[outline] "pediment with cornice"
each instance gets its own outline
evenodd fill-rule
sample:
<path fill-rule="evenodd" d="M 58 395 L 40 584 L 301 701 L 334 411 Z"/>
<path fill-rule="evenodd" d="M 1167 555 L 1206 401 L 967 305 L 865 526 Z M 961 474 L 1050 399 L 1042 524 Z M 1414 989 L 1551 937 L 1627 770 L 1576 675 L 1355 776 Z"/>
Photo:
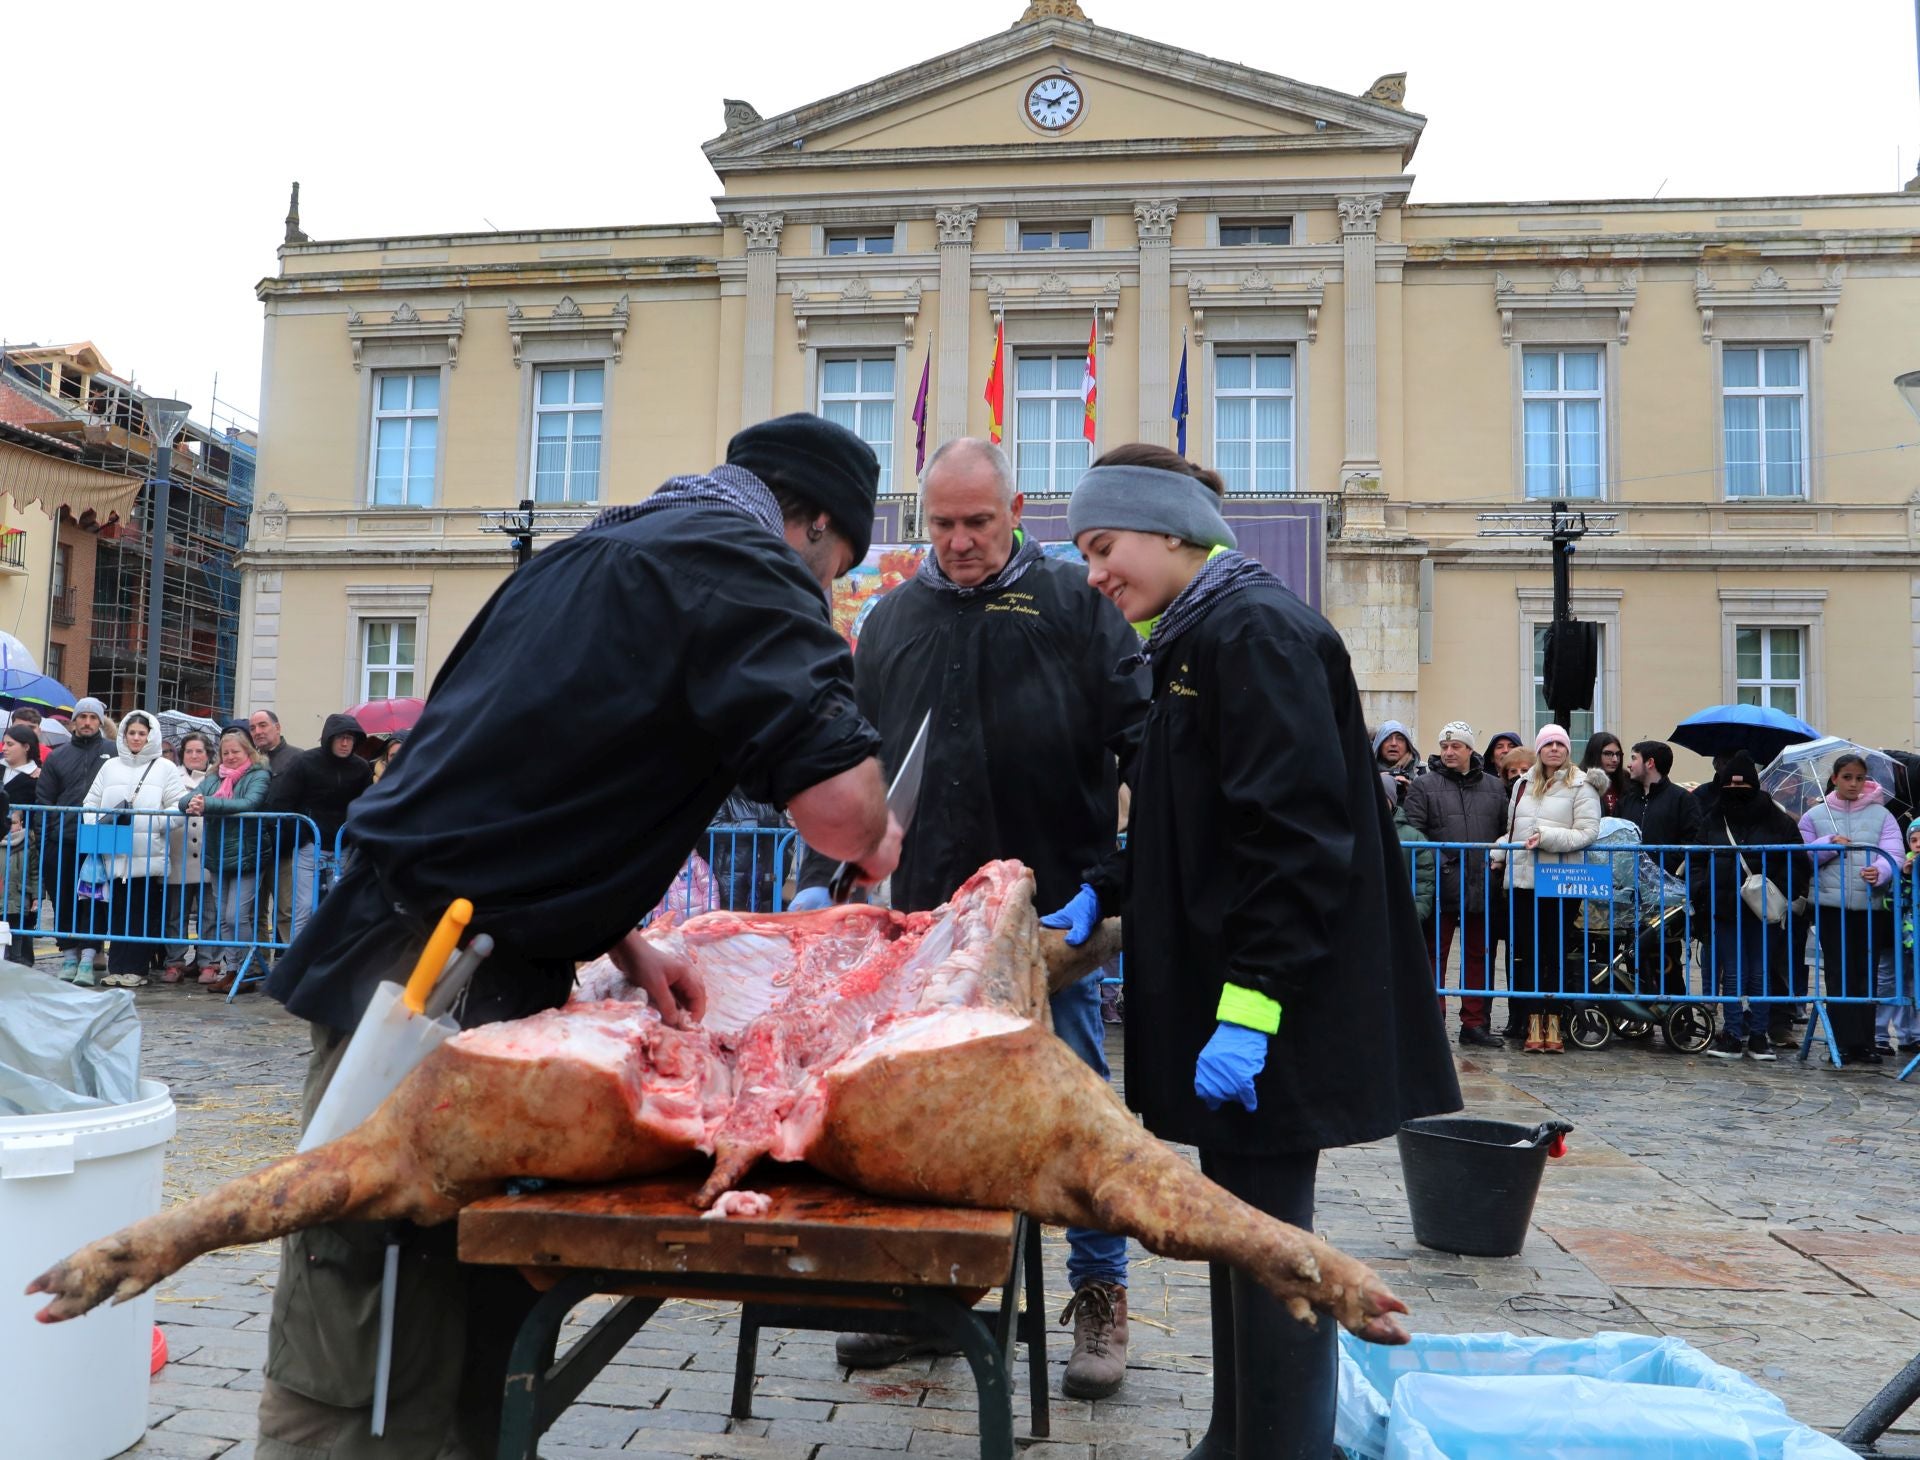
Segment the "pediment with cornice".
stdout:
<path fill-rule="evenodd" d="M 1823 340 L 1831 342 L 1836 311 L 1846 273 L 1846 263 L 1837 261 L 1811 278 L 1789 277 L 1769 263 L 1755 271 L 1716 271 L 1704 263 L 1695 269 L 1695 298 L 1702 320 L 1702 340 L 1710 344 L 1715 338 L 1716 316 L 1724 323 L 1727 316 L 1779 316 L 1797 313 L 1805 315 L 1810 327 L 1816 322 Z"/>
<path fill-rule="evenodd" d="M 763 118 L 743 101 L 727 103 L 728 130 L 703 148 L 719 174 L 917 162 L 932 163 L 1024 155 L 1090 156 L 1183 151 L 1199 140 L 1221 151 L 1374 150 L 1391 154 L 1387 170 L 1399 171 L 1417 143 L 1425 119 L 1399 105 L 1405 82 L 1383 77 L 1366 97 L 1335 91 L 1071 19 L 1045 17 L 779 116 Z M 1086 86 L 1086 111 L 1072 128 L 1051 136 L 1024 122 L 1020 101 L 1035 78 L 1064 71 Z"/>
<path fill-rule="evenodd" d="M 1544 275 L 1495 273 L 1493 302 L 1500 318 L 1503 344 L 1514 344 L 1517 319 L 1566 319 L 1578 317 L 1607 319 L 1620 344 L 1627 343 L 1631 312 L 1638 298 L 1640 271 L 1636 268 L 1582 268 L 1564 267 Z"/>

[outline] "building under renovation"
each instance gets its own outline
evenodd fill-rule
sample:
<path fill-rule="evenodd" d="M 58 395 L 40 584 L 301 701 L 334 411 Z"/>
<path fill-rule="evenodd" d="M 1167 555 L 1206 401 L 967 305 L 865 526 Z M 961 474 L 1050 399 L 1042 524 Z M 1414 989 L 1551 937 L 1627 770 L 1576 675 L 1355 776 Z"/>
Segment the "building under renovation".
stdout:
<path fill-rule="evenodd" d="M 44 671 L 78 694 L 92 694 L 118 716 L 144 701 L 148 594 L 156 588 L 151 555 L 155 443 L 147 425 L 144 392 L 114 374 L 92 343 L 7 347 L 0 351 L 0 389 L 7 421 L 75 447 L 80 463 L 146 481 L 126 516 L 58 506 L 49 562 L 21 564 L 47 593 Z M 256 449 L 255 424 L 214 399 L 204 422 L 189 421 L 174 443 L 166 559 L 157 584 L 161 596 L 160 703 L 150 707 L 223 717 L 234 710 L 240 579 L 234 560 L 244 544 L 253 501 Z"/>

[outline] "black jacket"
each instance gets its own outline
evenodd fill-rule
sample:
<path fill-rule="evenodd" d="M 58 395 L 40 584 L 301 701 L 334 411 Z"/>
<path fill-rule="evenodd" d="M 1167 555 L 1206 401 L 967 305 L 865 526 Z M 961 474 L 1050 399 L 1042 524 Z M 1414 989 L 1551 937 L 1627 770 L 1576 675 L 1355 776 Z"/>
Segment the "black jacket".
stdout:
<path fill-rule="evenodd" d="M 1408 822 L 1432 841 L 1447 843 L 1494 843 L 1502 840 L 1507 824 L 1508 801 L 1506 783 L 1483 769 L 1479 754 L 1474 754 L 1465 773 L 1452 772 L 1437 755 L 1430 760 L 1427 774 L 1411 780 L 1402 803 Z M 1438 909 L 1443 918 L 1478 914 L 1485 910 L 1490 890 L 1486 854 L 1453 850 L 1440 853 L 1442 876 Z M 1467 873 L 1463 895 L 1461 869 L 1464 858 Z"/>
<path fill-rule="evenodd" d="M 1083 566 L 1043 558 L 1008 587 L 962 597 L 910 579 L 875 606 L 861 632 L 854 664 L 859 710 L 880 731 L 889 779 L 908 749 L 923 717 L 932 712 L 922 790 L 891 885 L 893 907 L 907 911 L 936 908 L 988 859 L 1018 858 L 1036 873 L 1036 904 L 1043 913 L 1065 904 L 1078 889 L 1084 869 L 1111 850 L 1117 831 L 1117 759 L 1130 758 L 1146 713 L 1149 681 L 1144 667 L 1120 672 L 1119 661 L 1139 651 L 1140 640 L 1117 609 L 1087 584 Z M 809 856 L 800 885 L 824 885 L 834 868 L 826 858 Z"/>
<path fill-rule="evenodd" d="M 1254 1155 L 1315 1150 L 1382 1138 L 1409 1118 L 1458 1109 L 1460 1097 L 1402 853 L 1385 802 L 1346 648 L 1332 627 L 1285 588 L 1263 584 L 1241 589 L 1154 656 L 1154 700 L 1130 778 L 1133 794 L 1127 853 L 1099 870 L 1096 885 L 1109 912 L 1126 906 L 1126 1099 L 1156 1135 L 1213 1151 Z M 1259 1109 L 1207 1111 L 1192 1090 L 1196 1058 L 1216 1027 L 1216 1006 L 1225 981 L 1258 989 L 1283 1004 L 1282 1022 L 1256 1086 Z"/>
<path fill-rule="evenodd" d="M 1697 917 L 1732 919 L 1744 906 L 1738 890 L 1749 874 L 1764 875 L 1788 900 L 1806 895 L 1813 885 L 1815 870 L 1812 859 L 1795 850 L 1736 852 L 1727 839 L 1748 848 L 1797 848 L 1803 843 L 1796 820 L 1763 791 L 1757 789 L 1757 773 L 1750 758 L 1743 756 L 1723 764 L 1711 784 L 1693 797 L 1700 812 L 1700 842 L 1717 850 L 1694 856 L 1690 873 L 1692 903 Z M 1751 790 L 1743 794 L 1726 789 L 1727 772 L 1739 768 Z"/>
<path fill-rule="evenodd" d="M 341 827 L 345 824 L 349 806 L 372 785 L 371 765 L 355 753 L 342 757 L 333 754 L 330 743 L 340 735 L 362 735 L 358 722 L 346 714 L 332 714 L 325 719 L 320 745 L 298 753 L 281 773 L 273 776 L 267 803 L 268 810 L 295 813 L 310 818 L 319 829 L 321 851 L 331 851 Z"/>
<path fill-rule="evenodd" d="M 538 554 L 499 588 L 450 653 L 400 765 L 354 805 L 348 831 L 358 862 L 272 971 L 267 988 L 295 1013 L 339 1029 L 352 1027 L 377 981 L 418 950 L 418 942 L 379 943 L 380 921 L 394 922 L 396 900 L 424 927 L 458 896 L 474 902 L 473 930 L 491 933 L 499 947 L 468 995 L 467 1021 L 498 971 L 538 966 L 557 975 L 535 998 L 489 1006 L 499 1018 L 564 1000 L 573 961 L 603 954 L 658 902 L 723 801 L 735 788 L 774 805 L 873 756 L 879 741 L 853 705 L 851 660 L 818 584 L 786 542 L 724 509 L 688 505 L 577 535 Z M 565 749 L 527 759 L 502 753 L 501 717 L 534 702 L 569 707 Z"/>
<path fill-rule="evenodd" d="M 1631 781 L 1616 814 L 1639 827 L 1643 844 L 1657 846 L 1693 845 L 1703 841 L 1700 810 L 1692 794 L 1683 787 L 1664 779 L 1652 786 L 1651 793 Z M 1655 854 L 1668 871 L 1683 876 L 1687 856 L 1680 851 Z"/>
<path fill-rule="evenodd" d="M 116 747 L 101 734 L 87 737 L 75 736 L 66 744 L 53 751 L 43 765 L 37 788 L 38 804 L 77 807 L 81 805 L 103 765 L 116 756 Z"/>

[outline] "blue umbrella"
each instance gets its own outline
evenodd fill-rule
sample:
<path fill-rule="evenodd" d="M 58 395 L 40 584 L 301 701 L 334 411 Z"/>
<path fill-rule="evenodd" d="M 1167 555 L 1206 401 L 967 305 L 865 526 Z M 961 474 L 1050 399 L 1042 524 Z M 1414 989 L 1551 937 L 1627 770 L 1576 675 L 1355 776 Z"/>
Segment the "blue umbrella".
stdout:
<path fill-rule="evenodd" d="M 73 711 L 76 699 L 72 692 L 57 681 L 45 675 L 14 669 L 0 671 L 0 704 L 10 709 L 23 704 L 67 714 Z"/>
<path fill-rule="evenodd" d="M 1712 756 L 1743 749 L 1764 765 L 1787 746 L 1819 738 L 1819 732 L 1804 721 L 1767 706 L 1745 705 L 1720 705 L 1701 710 L 1679 724 L 1668 738 L 1671 742 L 1703 755 Z"/>

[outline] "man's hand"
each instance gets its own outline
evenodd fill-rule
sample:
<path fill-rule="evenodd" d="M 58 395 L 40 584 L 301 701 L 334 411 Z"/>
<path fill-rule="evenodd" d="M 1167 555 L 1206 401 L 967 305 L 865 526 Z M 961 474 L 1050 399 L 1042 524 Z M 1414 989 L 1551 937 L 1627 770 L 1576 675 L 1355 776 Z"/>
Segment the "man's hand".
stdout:
<path fill-rule="evenodd" d="M 1257 1109 L 1257 1096 L 1254 1086 L 1255 1077 L 1263 1071 L 1271 1037 L 1260 1031 L 1222 1021 L 1198 1057 L 1194 1079 L 1195 1093 L 1210 1110 L 1218 1110 L 1224 1103 L 1237 1102 L 1250 1112 Z"/>
<path fill-rule="evenodd" d="M 1067 930 L 1065 941 L 1070 947 L 1079 947 L 1085 943 L 1101 919 L 1101 909 L 1098 895 L 1092 887 L 1083 883 L 1079 890 L 1066 906 L 1041 918 L 1039 922 L 1042 927 Z"/>
<path fill-rule="evenodd" d="M 889 812 L 884 833 L 874 847 L 857 859 L 855 881 L 862 885 L 871 886 L 882 882 L 894 872 L 898 864 L 904 833 L 898 819 Z"/>
<path fill-rule="evenodd" d="M 609 955 L 629 981 L 640 988 L 668 1026 L 688 1030 L 700 1022 L 706 1010 L 706 995 L 701 978 L 691 964 L 648 941 L 636 929 L 614 946 Z"/>

